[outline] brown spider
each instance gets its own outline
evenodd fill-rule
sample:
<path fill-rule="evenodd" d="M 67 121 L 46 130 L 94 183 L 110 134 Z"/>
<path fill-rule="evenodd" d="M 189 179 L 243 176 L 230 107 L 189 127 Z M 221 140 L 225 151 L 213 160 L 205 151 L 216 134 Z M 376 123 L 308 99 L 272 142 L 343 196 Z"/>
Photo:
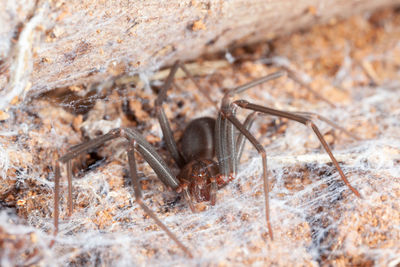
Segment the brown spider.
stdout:
<path fill-rule="evenodd" d="M 199 86 L 183 64 L 176 62 L 172 68 L 155 102 L 156 113 L 161 127 L 168 151 L 181 170 L 179 175 L 175 176 L 167 165 L 165 161 L 137 130 L 130 128 L 117 128 L 101 136 L 73 147 L 57 161 L 55 169 L 54 223 L 56 235 L 58 230 L 60 177 L 60 163 L 67 163 L 68 193 L 68 204 L 69 216 L 72 212 L 72 181 L 71 160 L 80 155 L 98 147 L 110 140 L 121 137 L 125 138 L 128 142 L 128 162 L 136 201 L 148 216 L 152 218 L 155 222 L 188 256 L 192 257 L 190 250 L 178 240 L 175 234 L 171 232 L 143 202 L 137 171 L 135 156 L 135 151 L 139 152 L 144 159 L 155 172 L 160 180 L 170 189 L 182 195 L 189 205 L 192 211 L 196 212 L 193 202 L 210 201 L 211 205 L 216 205 L 216 191 L 226 185 L 235 176 L 246 139 L 250 141 L 262 157 L 263 177 L 265 200 L 266 223 L 271 240 L 273 239 L 269 210 L 269 183 L 267 175 L 267 161 L 266 153 L 263 147 L 249 131 L 257 112 L 285 118 L 299 122 L 309 127 L 313 130 L 332 161 L 344 182 L 355 195 L 360 197 L 359 192 L 351 186 L 324 138 L 312 120 L 315 117 L 326 122 L 339 129 L 345 131 L 344 129 L 324 118 L 315 114 L 303 112 L 286 112 L 250 103 L 244 100 L 231 101 L 231 97 L 250 88 L 265 82 L 282 76 L 285 72 L 276 72 L 243 85 L 229 91 L 223 97 L 220 108 L 213 102 L 205 91 Z M 179 67 L 183 70 L 201 92 L 217 107 L 218 113 L 217 119 L 206 117 L 195 119 L 186 127 L 181 140 L 181 151 L 179 150 L 162 106 L 167 96 L 167 90 L 171 87 L 175 74 Z M 253 111 L 242 124 L 236 117 L 235 112 L 237 107 L 248 109 Z"/>

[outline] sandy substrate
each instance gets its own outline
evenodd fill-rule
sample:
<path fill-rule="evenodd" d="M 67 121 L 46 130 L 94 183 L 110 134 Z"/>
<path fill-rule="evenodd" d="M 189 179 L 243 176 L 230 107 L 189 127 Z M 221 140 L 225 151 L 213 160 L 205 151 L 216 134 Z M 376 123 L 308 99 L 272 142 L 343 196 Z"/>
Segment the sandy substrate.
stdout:
<path fill-rule="evenodd" d="M 352 185 L 363 195 L 359 200 L 344 184 L 312 131 L 301 124 L 268 116 L 259 116 L 251 131 L 267 150 L 271 189 L 271 220 L 275 240 L 269 240 L 265 222 L 260 155 L 247 143 L 238 174 L 230 184 L 218 191 L 217 206 L 199 205 L 205 211 L 193 214 L 187 205 L 161 183 L 148 165 L 139 157 L 139 169 L 145 202 L 194 255 L 192 260 L 152 221 L 134 201 L 132 186 L 128 178 L 126 146 L 123 140 L 116 140 L 74 161 L 73 199 L 75 203 L 72 217 L 67 216 L 67 185 L 63 168 L 60 230 L 53 247 L 48 247 L 53 237 L 54 163 L 70 147 L 116 127 L 136 127 L 167 161 L 174 172 L 178 171 L 165 148 L 153 106 L 162 81 L 146 76 L 151 85 L 134 77 L 121 77 L 113 83 L 97 84 L 88 89 L 78 85 L 54 91 L 1 115 L 0 148 L 0 266 L 30 265 L 113 266 L 147 265 L 152 266 L 184 266 L 196 264 L 203 266 L 267 265 L 290 266 L 398 266 L 400 262 L 400 209 L 398 200 L 400 196 L 400 76 L 400 17 L 398 11 L 386 10 L 367 16 L 357 16 L 342 22 L 333 21 L 330 25 L 320 26 L 273 41 L 235 50 L 225 54 L 207 56 L 189 64 L 192 72 L 214 101 L 220 101 L 226 90 L 283 68 L 296 78 L 286 76 L 254 88 L 239 96 L 249 101 L 283 110 L 315 112 L 332 120 L 360 139 L 355 139 L 321 121 L 317 123 Z M 186 77 L 178 78 L 164 105 L 177 141 L 188 121 L 196 117 L 216 115 L 216 110 Z M 249 112 L 240 109 L 237 115 L 241 121 Z M 161 78 L 166 72 L 160 71 L 154 75 Z"/>

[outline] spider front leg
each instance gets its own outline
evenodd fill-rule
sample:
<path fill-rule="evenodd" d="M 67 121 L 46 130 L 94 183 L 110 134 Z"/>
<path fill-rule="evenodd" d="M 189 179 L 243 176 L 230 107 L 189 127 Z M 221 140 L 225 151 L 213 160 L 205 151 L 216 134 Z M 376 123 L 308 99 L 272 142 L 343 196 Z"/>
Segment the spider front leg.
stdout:
<path fill-rule="evenodd" d="M 58 231 L 59 215 L 59 202 L 60 180 L 61 174 L 60 167 L 60 163 L 67 163 L 68 187 L 68 202 L 69 216 L 72 212 L 73 205 L 72 200 L 72 181 L 71 160 L 81 154 L 85 153 L 102 145 L 108 141 L 119 137 L 123 137 L 127 139 L 129 143 L 128 150 L 128 158 L 131 178 L 133 184 L 136 201 L 148 216 L 152 218 L 155 222 L 189 257 L 193 257 L 191 253 L 166 226 L 157 217 L 143 202 L 138 177 L 134 152 L 137 151 L 142 155 L 144 159 L 156 173 L 158 177 L 166 186 L 175 190 L 180 186 L 180 182 L 172 173 L 163 159 L 158 154 L 155 150 L 145 139 L 140 133 L 133 129 L 125 128 L 118 128 L 112 130 L 106 134 L 71 148 L 68 153 L 61 157 L 57 162 L 55 168 L 54 220 L 54 224 L 55 228 L 54 235 L 56 235 Z M 54 243 L 54 240 L 51 241 L 51 247 Z"/>
<path fill-rule="evenodd" d="M 134 188 L 135 198 L 137 202 L 142 208 L 156 223 L 160 228 L 164 230 L 167 234 L 191 259 L 193 256 L 187 247 L 183 245 L 173 233 L 169 230 L 167 226 L 160 221 L 157 217 L 143 202 L 137 171 L 134 150 L 138 151 L 155 172 L 160 180 L 168 187 L 176 191 L 181 185 L 178 179 L 174 176 L 164 160 L 162 158 L 140 133 L 133 129 L 125 128 L 121 134 L 129 141 L 128 153 L 128 157 L 130 172 L 130 174 Z M 188 195 L 188 190 L 184 189 L 183 195 Z"/>
<path fill-rule="evenodd" d="M 153 212 L 152 210 L 148 208 L 142 200 L 141 188 L 138 177 L 135 156 L 135 149 L 136 143 L 133 139 L 129 141 L 129 147 L 127 152 L 130 172 L 130 176 L 132 181 L 135 196 L 135 200 L 147 214 L 148 216 L 152 218 L 159 227 L 164 230 L 171 239 L 190 257 L 192 258 L 193 256 L 187 247 L 182 244 L 173 233 L 169 230 L 167 226 L 163 224 Z"/>

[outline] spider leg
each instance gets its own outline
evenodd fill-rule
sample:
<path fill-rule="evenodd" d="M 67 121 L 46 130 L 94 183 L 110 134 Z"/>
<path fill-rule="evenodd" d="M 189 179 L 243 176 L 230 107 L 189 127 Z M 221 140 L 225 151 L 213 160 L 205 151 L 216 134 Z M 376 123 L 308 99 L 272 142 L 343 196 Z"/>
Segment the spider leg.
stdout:
<path fill-rule="evenodd" d="M 172 157 L 179 167 L 183 167 L 185 165 L 185 161 L 183 157 L 179 151 L 175 140 L 174 139 L 172 130 L 171 130 L 169 122 L 162 106 L 163 102 L 167 99 L 167 92 L 170 88 L 173 82 L 174 77 L 179 67 L 179 63 L 180 62 L 176 61 L 171 69 L 170 73 L 165 81 L 161 90 L 159 93 L 155 103 L 156 114 L 163 133 L 164 139 L 166 143 L 167 148 L 170 153 Z"/>
<path fill-rule="evenodd" d="M 231 98 L 236 94 L 240 93 L 260 84 L 280 77 L 286 73 L 283 71 L 278 71 L 265 76 L 230 90 L 223 97 L 221 105 L 221 111 L 219 114 L 216 122 L 215 133 L 216 154 L 220 165 L 220 169 L 223 176 L 228 177 L 228 176 L 236 173 L 238 160 L 236 150 L 241 148 L 244 141 L 235 142 L 235 127 L 226 119 L 226 114 L 230 114 L 235 117 L 235 108 L 231 104 Z M 251 121 L 247 123 L 251 124 Z M 248 124 L 245 128 L 249 126 Z"/>
<path fill-rule="evenodd" d="M 343 132 L 349 136 L 356 140 L 363 140 L 347 130 L 341 126 L 332 121 L 325 117 L 315 113 L 309 112 L 294 112 L 295 114 L 306 117 L 310 120 L 314 120 L 317 119 L 325 122 L 334 128 L 338 129 L 338 130 Z M 236 146 L 237 159 L 237 163 L 239 163 L 242 155 L 244 146 L 246 139 L 245 139 L 243 134 L 239 133 L 237 137 Z M 249 130 L 252 126 L 257 116 L 256 117 L 257 112 L 251 112 L 246 119 L 243 124 L 246 129 Z"/>
<path fill-rule="evenodd" d="M 228 177 L 236 174 L 237 164 L 235 154 L 235 148 L 234 140 L 236 132 L 234 127 L 224 115 L 223 113 L 219 113 L 216 121 L 215 130 L 215 145 L 216 143 L 215 152 L 218 160 L 220 171 L 224 179 L 228 179 Z"/>
<path fill-rule="evenodd" d="M 54 205 L 54 236 L 58 233 L 59 215 L 59 201 L 60 181 L 60 168 L 59 163 L 57 160 L 55 167 L 55 182 Z M 54 244 L 54 240 L 51 241 L 50 247 Z"/>
<path fill-rule="evenodd" d="M 213 176 L 211 179 L 210 197 L 210 202 L 212 206 L 213 204 L 213 207 L 216 203 L 216 196 L 218 188 L 217 182 L 215 178 Z"/>
<path fill-rule="evenodd" d="M 176 235 L 171 232 L 165 224 L 161 222 L 151 209 L 147 207 L 145 203 L 142 200 L 142 196 L 141 189 L 137 173 L 137 169 L 136 165 L 135 154 L 136 140 L 131 139 L 128 150 L 128 159 L 130 171 L 130 175 L 132 182 L 134 190 L 135 198 L 136 201 L 149 217 L 151 217 L 155 222 L 174 242 L 191 258 L 193 258 L 193 256 L 187 247 L 180 242 L 176 236 Z"/>
<path fill-rule="evenodd" d="M 139 132 L 134 129 L 130 128 L 123 128 L 121 135 L 130 141 L 131 140 L 135 140 L 136 144 L 136 149 L 142 156 L 146 162 L 147 162 L 157 175 L 160 180 L 168 187 L 176 191 L 180 185 L 180 182 L 171 171 L 166 163 L 163 159 L 157 152 L 153 146 L 149 144 L 143 136 Z"/>
<path fill-rule="evenodd" d="M 133 129 L 125 128 L 118 128 L 112 130 L 106 134 L 71 148 L 68 153 L 58 159 L 55 168 L 55 189 L 54 212 L 54 227 L 55 225 L 54 235 L 56 235 L 58 231 L 59 221 L 59 206 L 60 184 L 61 171 L 60 170 L 60 163 L 67 163 L 68 187 L 68 198 L 69 215 L 72 211 L 72 181 L 71 160 L 80 154 L 84 153 L 101 145 L 110 140 L 120 137 L 124 137 L 129 141 L 128 154 L 128 158 L 130 170 L 130 174 L 133 184 L 136 201 L 149 217 L 153 219 L 159 227 L 165 231 L 169 237 L 177 243 L 177 244 L 188 256 L 193 257 L 190 252 L 177 238 L 157 217 L 143 202 L 138 178 L 135 158 L 134 153 L 135 148 L 142 156 L 145 160 L 152 168 L 163 183 L 167 186 L 175 190 L 177 190 L 180 185 L 179 181 L 172 173 L 163 159 L 158 154 L 155 150 L 145 139 L 140 133 Z M 54 240 L 51 241 L 50 247 L 54 244 Z"/>
<path fill-rule="evenodd" d="M 239 165 L 239 163 L 243 152 L 245 141 L 246 141 L 245 136 L 241 133 L 239 131 L 239 133 L 236 140 L 236 151 L 237 155 L 236 160 Z M 257 113 L 255 112 L 253 112 L 248 115 L 243 123 L 244 129 L 245 127 L 248 131 L 251 128 L 257 116 L 256 117 Z"/>
<path fill-rule="evenodd" d="M 273 234 L 271 225 L 270 221 L 269 200 L 269 181 L 267 175 L 267 157 L 265 149 L 263 147 L 249 131 L 245 127 L 231 112 L 227 112 L 229 113 L 224 113 L 224 115 L 240 132 L 242 134 L 251 142 L 261 156 L 262 157 L 263 175 L 264 192 L 265 198 L 265 206 L 266 220 L 269 233 L 271 240 L 273 240 Z"/>
<path fill-rule="evenodd" d="M 331 150 L 329 146 L 323 137 L 318 128 L 310 118 L 306 116 L 302 116 L 298 113 L 294 113 L 282 111 L 250 103 L 244 100 L 238 100 L 233 103 L 243 108 L 252 110 L 260 112 L 267 114 L 285 118 L 299 122 L 311 128 L 314 132 L 318 138 L 325 150 L 328 154 L 340 175 L 342 179 L 347 186 L 357 197 L 361 198 L 360 193 L 353 187 L 352 187 L 338 163 Z"/>
<path fill-rule="evenodd" d="M 129 140 L 134 139 L 138 144 L 137 150 L 138 150 L 156 173 L 159 179 L 167 186 L 175 190 L 177 189 L 180 184 L 179 180 L 175 177 L 169 169 L 167 165 L 160 155 L 156 151 L 153 146 L 151 146 L 139 132 L 133 129 L 129 128 L 118 128 L 112 130 L 106 134 L 91 140 L 83 143 L 74 147 L 66 154 L 59 159 L 59 162 L 64 163 L 69 161 L 79 155 L 89 150 L 97 147 L 112 139 L 120 137 L 124 137 Z"/>
<path fill-rule="evenodd" d="M 59 212 L 60 180 L 61 174 L 60 167 L 60 163 L 67 163 L 68 193 L 68 215 L 71 216 L 73 208 L 72 191 L 72 181 L 71 160 L 80 154 L 84 153 L 101 145 L 110 140 L 120 137 L 120 129 L 113 129 L 108 133 L 96 138 L 89 141 L 73 147 L 68 153 L 58 159 L 55 168 L 55 186 L 54 209 L 54 228 L 55 226 L 54 235 L 58 234 Z"/>
<path fill-rule="evenodd" d="M 129 140 L 134 140 L 137 142 L 136 149 L 155 172 L 160 180 L 167 186 L 172 189 L 179 193 L 182 192 L 186 201 L 187 201 L 190 207 L 193 212 L 195 211 L 192 200 L 188 191 L 187 184 L 182 184 L 172 173 L 168 166 L 160 155 L 156 151 L 143 137 L 140 133 L 135 130 L 130 128 L 125 128 L 123 135 Z"/>
<path fill-rule="evenodd" d="M 200 85 L 190 72 L 183 63 L 181 63 L 178 61 L 177 61 L 181 69 L 185 72 L 186 76 L 188 76 L 190 80 L 194 83 L 197 88 L 207 99 L 210 103 L 214 105 L 217 110 L 218 110 L 218 106 L 217 102 L 216 102 L 210 97 L 210 93 L 204 90 L 205 89 L 201 86 Z"/>
<path fill-rule="evenodd" d="M 355 135 L 336 123 L 321 115 L 311 112 L 292 112 L 295 114 L 308 118 L 309 120 L 313 120 L 317 119 L 325 122 L 335 128 L 339 130 L 356 140 L 362 140 L 361 138 Z"/>
<path fill-rule="evenodd" d="M 72 190 L 72 162 L 73 161 L 69 160 L 67 162 L 67 172 L 68 190 L 68 201 L 67 206 L 68 204 L 68 216 L 70 216 L 72 215 L 73 207 Z"/>
<path fill-rule="evenodd" d="M 227 162 L 227 145 L 225 139 L 226 141 L 226 126 L 226 120 L 220 113 L 217 117 L 215 125 L 215 151 L 218 161 L 220 171 L 223 177 L 225 178 L 229 176 L 229 168 Z"/>
<path fill-rule="evenodd" d="M 288 77 L 297 83 L 311 93 L 316 97 L 327 103 L 332 107 L 334 108 L 337 106 L 321 94 L 315 90 L 306 82 L 305 82 L 299 77 L 298 76 L 295 71 L 290 69 L 290 67 L 281 66 L 287 71 L 288 75 Z"/>
<path fill-rule="evenodd" d="M 108 133 L 95 138 L 88 141 L 72 147 L 68 151 L 64 156 L 60 157 L 58 161 L 62 163 L 66 163 L 67 161 L 72 159 L 81 154 L 90 150 L 98 147 L 110 140 L 117 138 L 121 136 L 120 131 L 122 130 L 119 128 L 115 128 L 117 129 L 110 130 Z"/>
<path fill-rule="evenodd" d="M 264 184 L 265 204 L 266 220 L 268 229 L 271 239 L 273 239 L 272 227 L 270 223 L 269 200 L 269 182 L 267 176 L 267 166 L 266 153 L 264 149 L 256 139 L 251 134 L 248 130 L 254 120 L 253 115 L 250 115 L 246 120 L 244 125 L 237 120 L 235 116 L 235 106 L 231 104 L 230 99 L 235 95 L 270 80 L 275 79 L 285 74 L 282 70 L 268 75 L 228 91 L 223 97 L 219 114 L 216 121 L 215 132 L 215 148 L 221 174 L 226 179 L 230 179 L 230 175 L 235 175 L 237 169 L 237 165 L 240 158 L 244 143 L 244 137 L 249 140 L 261 155 L 263 163 L 263 176 Z M 235 141 L 235 128 L 239 130 L 239 134 Z"/>

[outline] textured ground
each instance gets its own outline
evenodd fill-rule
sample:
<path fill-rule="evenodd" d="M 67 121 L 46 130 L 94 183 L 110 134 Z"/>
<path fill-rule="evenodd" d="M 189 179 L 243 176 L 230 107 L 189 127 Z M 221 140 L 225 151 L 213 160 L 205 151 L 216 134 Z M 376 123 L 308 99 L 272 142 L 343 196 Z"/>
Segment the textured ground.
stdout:
<path fill-rule="evenodd" d="M 221 266 L 251 264 L 256 266 L 272 264 L 282 266 L 349 266 L 398 266 L 400 262 L 400 209 L 398 201 L 400 194 L 400 85 L 399 80 L 400 58 L 400 17 L 398 11 L 386 10 L 370 15 L 358 16 L 342 22 L 332 21 L 330 25 L 318 27 L 267 43 L 234 50 L 224 54 L 205 57 L 189 65 L 201 84 L 209 91 L 212 99 L 219 101 L 225 89 L 232 88 L 282 68 L 289 69 L 303 85 L 287 76 L 252 89 L 241 97 L 253 102 L 285 110 L 315 112 L 336 122 L 362 140 L 356 140 L 322 122 L 317 123 L 334 152 L 352 185 L 364 196 L 360 200 L 344 185 L 313 133 L 303 125 L 267 116 L 258 117 L 252 132 L 267 150 L 271 193 L 271 221 L 275 237 L 273 242 L 268 238 L 264 216 L 260 157 L 250 145 L 246 146 L 239 173 L 233 182 L 219 192 L 216 207 L 204 206 L 204 212 L 195 214 L 159 181 L 148 165 L 139 158 L 145 202 L 194 254 L 194 259 L 190 259 L 148 218 L 132 198 L 133 190 L 128 178 L 124 141 L 116 140 L 88 155 L 84 155 L 74 162 L 74 211 L 71 217 L 67 216 L 66 181 L 62 182 L 62 193 L 60 231 L 53 247 L 48 248 L 52 238 L 53 222 L 54 161 L 71 146 L 116 127 L 123 126 L 137 127 L 177 172 L 163 145 L 160 128 L 155 117 L 153 106 L 161 81 L 146 77 L 153 87 L 135 77 L 122 77 L 113 83 L 84 87 L 79 85 L 61 89 L 33 100 L 20 108 L 1 115 L 0 148 L 0 266 L 33 265 L 107 265 L 130 266 L 135 265 L 184 266 L 190 264 Z M 186 123 L 195 117 L 216 115 L 215 109 L 195 88 L 189 79 L 179 78 L 165 105 L 176 139 L 180 137 Z M 238 111 L 241 120 L 246 115 L 246 111 Z M 162 78 L 165 72 L 161 71 L 155 75 Z"/>

